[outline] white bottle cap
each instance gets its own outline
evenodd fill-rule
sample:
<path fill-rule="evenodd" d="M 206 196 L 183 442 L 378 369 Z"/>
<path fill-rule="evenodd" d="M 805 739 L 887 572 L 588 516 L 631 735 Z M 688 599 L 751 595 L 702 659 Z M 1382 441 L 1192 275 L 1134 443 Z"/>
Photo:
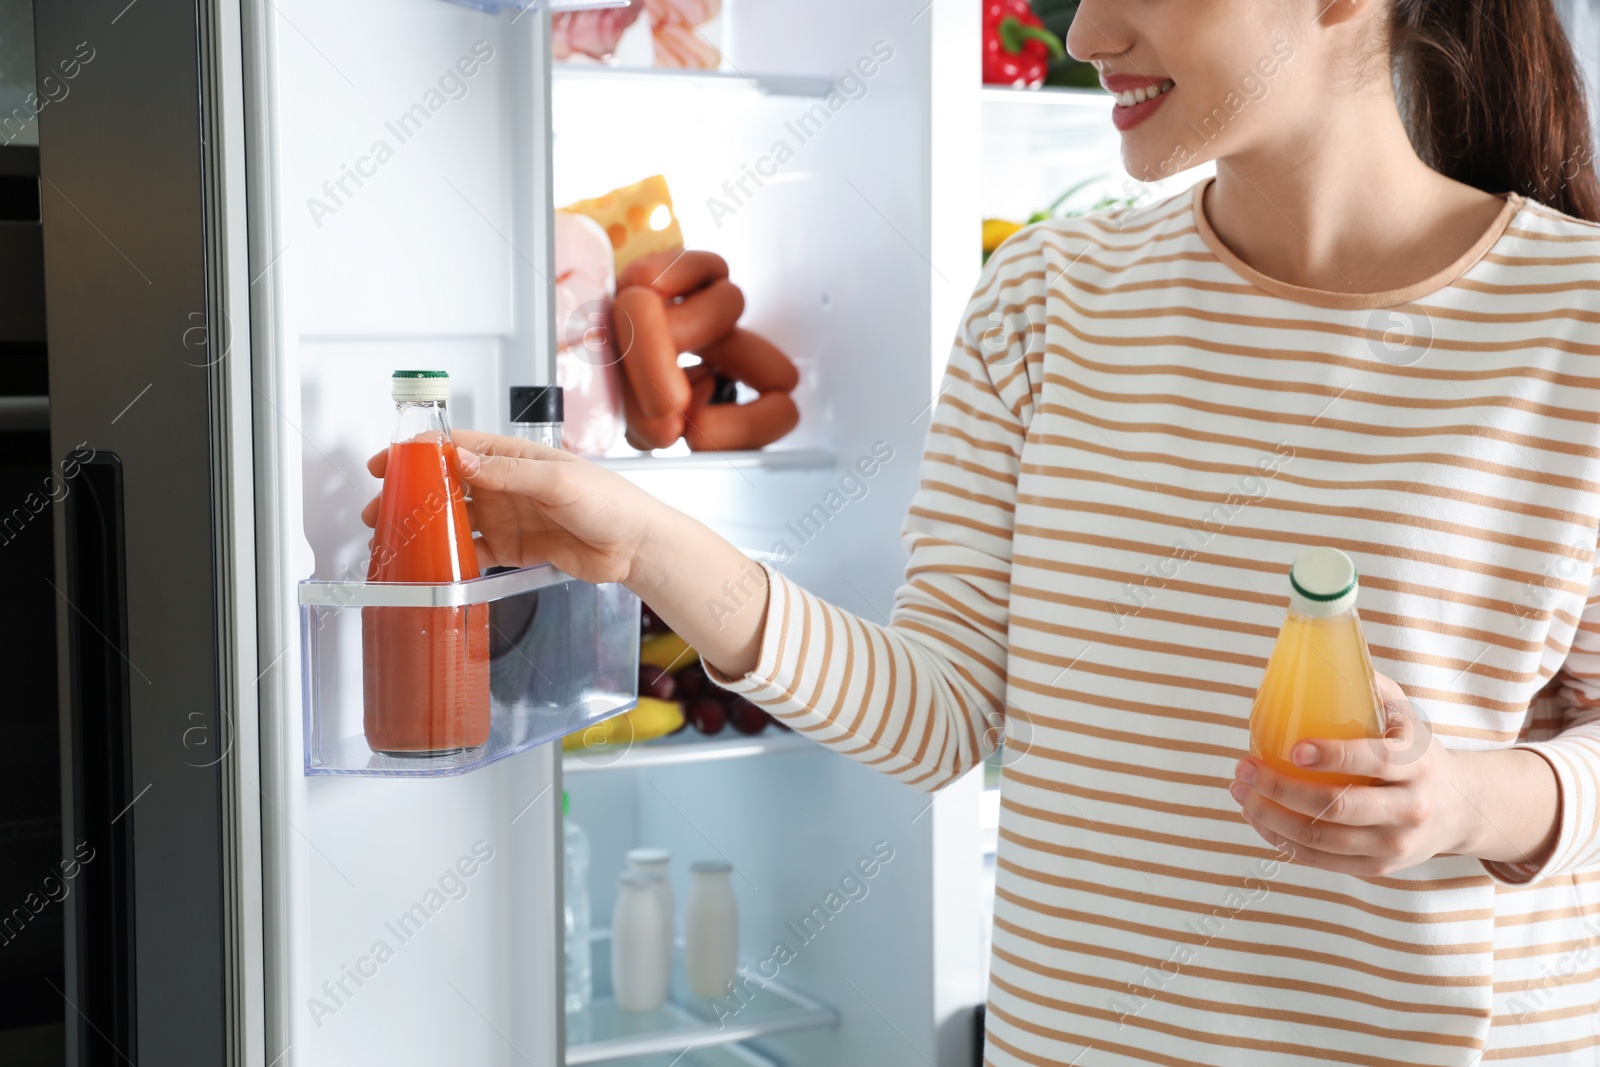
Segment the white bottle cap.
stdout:
<path fill-rule="evenodd" d="M 1332 617 L 1354 607 L 1359 587 L 1359 580 L 1354 562 L 1346 553 L 1331 547 L 1317 547 L 1302 553 L 1290 568 L 1290 610 L 1312 618 Z"/>
<path fill-rule="evenodd" d="M 426 403 L 448 401 L 450 386 L 447 372 L 434 370 L 397 370 L 392 374 L 391 387 L 392 399 L 396 402 Z"/>
<path fill-rule="evenodd" d="M 626 855 L 627 862 L 634 866 L 643 868 L 667 865 L 671 856 L 666 849 L 651 847 L 641 847 L 629 850 Z"/>

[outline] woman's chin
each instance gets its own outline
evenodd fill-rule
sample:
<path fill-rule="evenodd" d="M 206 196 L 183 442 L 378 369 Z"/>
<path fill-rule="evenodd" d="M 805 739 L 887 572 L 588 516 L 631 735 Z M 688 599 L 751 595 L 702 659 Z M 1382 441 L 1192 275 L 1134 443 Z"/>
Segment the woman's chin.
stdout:
<path fill-rule="evenodd" d="M 1162 136 L 1159 131 L 1140 127 L 1123 134 L 1123 167 L 1135 180 L 1146 183 L 1154 183 L 1174 176 L 1208 158 L 1194 151 L 1182 138 L 1169 134 Z"/>

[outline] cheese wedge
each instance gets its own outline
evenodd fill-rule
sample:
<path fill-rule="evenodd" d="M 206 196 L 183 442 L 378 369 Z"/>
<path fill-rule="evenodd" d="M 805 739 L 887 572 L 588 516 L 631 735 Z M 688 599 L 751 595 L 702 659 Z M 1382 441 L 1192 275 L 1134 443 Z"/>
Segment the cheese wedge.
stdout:
<path fill-rule="evenodd" d="M 644 255 L 683 247 L 683 239 L 665 178 L 657 174 L 635 184 L 614 190 L 599 197 L 578 201 L 561 209 L 587 216 L 597 222 L 606 232 L 614 249 L 616 270 L 619 274 L 630 262 Z"/>

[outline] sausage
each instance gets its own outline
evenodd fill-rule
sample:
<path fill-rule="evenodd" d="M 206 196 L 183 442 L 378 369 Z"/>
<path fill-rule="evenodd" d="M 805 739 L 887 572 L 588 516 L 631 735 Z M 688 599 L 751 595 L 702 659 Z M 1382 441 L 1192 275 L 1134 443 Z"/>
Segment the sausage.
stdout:
<path fill-rule="evenodd" d="M 617 280 L 618 288 L 634 285 L 643 285 L 654 289 L 666 299 L 675 299 L 729 276 L 728 263 L 720 256 L 712 252 L 672 249 L 639 257 L 628 264 L 621 272 Z"/>
<path fill-rule="evenodd" d="M 690 384 L 677 362 L 678 351 L 673 344 L 662 298 L 650 288 L 630 285 L 617 293 L 612 308 L 613 328 L 625 373 L 638 410 L 651 419 L 659 419 L 688 408 L 691 400 Z"/>
<path fill-rule="evenodd" d="M 799 385 L 799 374 L 793 362 L 778 347 L 752 331 L 736 327 L 731 332 L 710 344 L 692 349 L 694 353 L 727 375 L 762 393 L 793 390 Z"/>
<path fill-rule="evenodd" d="M 682 436 L 685 426 L 684 414 L 676 411 L 658 418 L 647 417 L 639 408 L 632 390 L 628 389 L 624 396 L 624 411 L 626 423 L 625 439 L 630 446 L 642 452 L 669 446 Z"/>
<path fill-rule="evenodd" d="M 692 292 L 677 302 L 665 304 L 666 319 L 674 344 L 680 352 L 695 352 L 729 333 L 744 312 L 745 304 L 742 291 L 728 279 L 717 279 L 705 287 Z"/>
<path fill-rule="evenodd" d="M 624 391 L 624 410 L 627 427 L 625 438 L 631 447 L 643 451 L 669 447 L 684 435 L 687 423 L 686 412 L 675 411 L 656 419 L 643 414 L 634 398 L 630 387 Z M 715 376 L 710 367 L 704 364 L 687 369 L 685 376 L 691 387 L 690 410 L 709 403 L 716 386 Z"/>
<path fill-rule="evenodd" d="M 758 449 L 779 439 L 792 431 L 799 421 L 799 412 L 789 392 L 773 391 L 765 393 L 748 403 L 740 405 L 709 405 L 691 412 L 684 435 L 691 451 L 728 451 Z"/>

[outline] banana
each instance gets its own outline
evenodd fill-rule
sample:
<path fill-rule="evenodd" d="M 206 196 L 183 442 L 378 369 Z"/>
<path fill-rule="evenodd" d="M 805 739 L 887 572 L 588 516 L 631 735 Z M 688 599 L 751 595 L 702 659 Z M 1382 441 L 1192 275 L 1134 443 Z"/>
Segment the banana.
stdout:
<path fill-rule="evenodd" d="M 676 634 L 671 632 L 661 632 L 644 637 L 641 642 L 639 662 L 643 665 L 673 672 L 700 659 L 698 653 Z"/>
<path fill-rule="evenodd" d="M 624 714 L 615 716 L 563 737 L 562 746 L 567 752 L 647 741 L 672 733 L 684 724 L 685 720 L 682 704 L 641 696 L 636 708 Z"/>

